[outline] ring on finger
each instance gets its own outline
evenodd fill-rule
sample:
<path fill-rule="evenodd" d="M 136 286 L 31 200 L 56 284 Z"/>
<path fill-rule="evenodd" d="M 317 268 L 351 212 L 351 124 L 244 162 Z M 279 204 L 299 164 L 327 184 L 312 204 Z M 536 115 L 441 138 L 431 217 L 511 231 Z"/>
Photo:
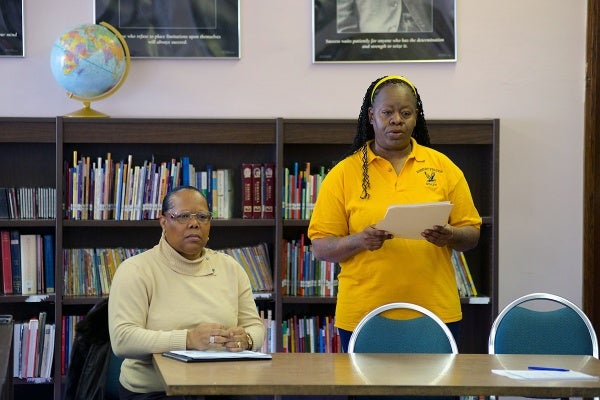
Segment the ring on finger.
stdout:
<path fill-rule="evenodd" d="M 237 347 L 240 348 L 241 348 L 241 343 L 239 340 L 237 343 Z"/>
<path fill-rule="evenodd" d="M 214 336 L 211 335 L 209 339 L 209 343 L 212 344 L 216 343 L 215 342 L 215 340 Z"/>

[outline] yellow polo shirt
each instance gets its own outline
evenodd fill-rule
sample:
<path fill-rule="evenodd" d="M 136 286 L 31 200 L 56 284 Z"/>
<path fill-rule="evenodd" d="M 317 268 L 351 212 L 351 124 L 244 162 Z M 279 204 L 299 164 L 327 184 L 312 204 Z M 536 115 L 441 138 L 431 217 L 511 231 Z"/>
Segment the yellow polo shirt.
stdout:
<path fill-rule="evenodd" d="M 474 205 L 468 185 L 462 172 L 447 156 L 435 150 L 418 144 L 412 139 L 412 150 L 400 174 L 396 173 L 390 162 L 376 155 L 368 148 L 368 166 L 370 186 L 368 199 L 362 200 L 362 152 L 360 151 L 338 163 L 326 176 L 319 192 L 308 230 L 309 239 L 333 236 L 341 237 L 359 232 L 382 219 L 389 205 L 442 201 L 450 201 L 454 206 L 449 217 L 449 223 L 455 226 L 469 226 L 480 227 L 481 219 Z M 461 321 L 462 313 L 451 258 L 451 249 L 447 247 L 438 247 L 424 240 L 395 239 L 386 241 L 380 250 L 373 251 L 363 251 L 340 263 L 339 286 L 336 309 L 336 326 L 345 330 L 352 331 L 363 316 L 376 307 L 392 302 L 408 302 L 417 304 L 431 310 L 445 322 Z"/>

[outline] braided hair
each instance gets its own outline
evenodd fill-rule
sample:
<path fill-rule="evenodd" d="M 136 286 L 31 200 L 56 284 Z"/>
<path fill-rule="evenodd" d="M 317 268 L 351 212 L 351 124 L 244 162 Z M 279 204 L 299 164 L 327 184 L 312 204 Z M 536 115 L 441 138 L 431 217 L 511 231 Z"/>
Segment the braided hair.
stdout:
<path fill-rule="evenodd" d="M 383 87 L 393 84 L 403 85 L 410 89 L 415 96 L 417 115 L 416 124 L 411 136 L 421 145 L 430 147 L 430 139 L 426 122 L 423 110 L 422 102 L 417 90 L 409 81 L 401 77 L 392 77 L 384 76 L 372 82 L 365 94 L 358 119 L 357 124 L 357 133 L 350 148 L 343 157 L 344 159 L 360 150 L 362 153 L 363 172 L 362 183 L 362 192 L 361 199 L 369 199 L 369 195 L 368 190 L 370 186 L 368 170 L 367 141 L 374 139 L 375 135 L 373 127 L 369 120 L 369 109 L 372 105 L 372 99 L 374 99 Z"/>

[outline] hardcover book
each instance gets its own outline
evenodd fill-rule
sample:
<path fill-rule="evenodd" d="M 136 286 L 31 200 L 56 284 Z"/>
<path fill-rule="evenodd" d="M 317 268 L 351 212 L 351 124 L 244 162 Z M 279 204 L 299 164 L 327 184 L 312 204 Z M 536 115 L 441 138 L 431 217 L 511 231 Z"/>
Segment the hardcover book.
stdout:
<path fill-rule="evenodd" d="M 253 196 L 252 173 L 252 165 L 249 163 L 243 163 L 241 170 L 242 180 L 242 217 L 246 219 L 253 218 Z"/>
<path fill-rule="evenodd" d="M 13 286 L 13 294 L 21 294 L 22 292 L 21 262 L 20 235 L 19 231 L 15 230 L 10 230 L 10 249 L 12 270 Z"/>
<path fill-rule="evenodd" d="M 253 200 L 252 204 L 253 206 L 253 218 L 258 219 L 262 218 L 262 168 L 261 164 L 252 164 L 252 192 Z"/>
<path fill-rule="evenodd" d="M 2 230 L 0 233 L 0 247 L 2 267 L 3 293 L 6 295 L 13 294 L 12 262 L 11 261 L 10 236 L 10 232 L 7 230 Z"/>
<path fill-rule="evenodd" d="M 21 294 L 26 295 L 37 294 L 37 268 L 38 270 L 37 261 L 37 239 L 35 234 L 22 234 L 20 237 L 21 271 L 22 289 Z"/>
<path fill-rule="evenodd" d="M 264 163 L 263 176 L 264 174 L 263 183 L 263 212 L 262 217 L 267 219 L 271 219 L 275 217 L 274 213 L 275 197 L 275 167 L 273 163 Z"/>

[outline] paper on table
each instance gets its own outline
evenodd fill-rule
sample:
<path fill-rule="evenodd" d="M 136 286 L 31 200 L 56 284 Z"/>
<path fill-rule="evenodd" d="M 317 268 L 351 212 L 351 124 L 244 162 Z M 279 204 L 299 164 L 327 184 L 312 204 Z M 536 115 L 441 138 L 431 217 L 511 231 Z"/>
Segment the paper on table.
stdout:
<path fill-rule="evenodd" d="M 524 380 L 598 380 L 597 376 L 590 375 L 576 371 L 560 371 L 538 370 L 492 370 L 492 373 L 513 379 Z"/>
<path fill-rule="evenodd" d="M 176 351 L 163 352 L 163 356 L 186 362 L 211 361 L 240 360 L 266 359 L 270 359 L 273 357 L 269 354 L 258 352 L 248 351 L 248 350 L 239 352 L 217 351 L 182 350 Z"/>
<path fill-rule="evenodd" d="M 411 204 L 402 204 L 389 206 L 383 220 L 379 221 L 375 226 L 378 229 L 385 230 L 392 233 L 396 237 L 410 239 L 422 239 L 421 232 L 436 225 L 444 226 L 448 221 L 448 217 L 453 205 L 448 201 Z"/>

